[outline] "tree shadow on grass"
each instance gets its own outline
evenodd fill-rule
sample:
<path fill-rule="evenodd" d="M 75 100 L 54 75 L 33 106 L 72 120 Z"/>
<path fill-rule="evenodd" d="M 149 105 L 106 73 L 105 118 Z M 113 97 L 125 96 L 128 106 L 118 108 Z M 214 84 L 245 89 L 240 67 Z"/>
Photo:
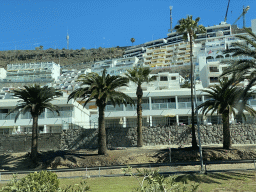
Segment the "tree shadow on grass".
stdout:
<path fill-rule="evenodd" d="M 185 183 L 187 184 L 190 180 L 191 181 L 199 183 L 208 183 L 208 184 L 212 183 L 221 184 L 221 181 L 236 180 L 243 180 L 246 178 L 255 178 L 255 174 L 248 172 L 244 173 L 240 172 L 226 172 L 224 173 L 209 173 L 206 175 L 192 174 L 180 175 L 176 177 L 175 181 Z"/>

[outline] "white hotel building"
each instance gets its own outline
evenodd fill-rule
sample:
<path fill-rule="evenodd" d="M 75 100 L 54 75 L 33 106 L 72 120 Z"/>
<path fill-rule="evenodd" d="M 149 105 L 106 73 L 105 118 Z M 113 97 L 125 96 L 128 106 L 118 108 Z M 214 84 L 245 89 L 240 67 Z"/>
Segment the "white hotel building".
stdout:
<path fill-rule="evenodd" d="M 72 100 L 67 104 L 67 94 L 66 96 L 57 98 L 50 103 L 57 105 L 60 113 L 58 117 L 57 113 L 53 113 L 46 109 L 39 117 L 38 124 L 40 133 L 55 133 L 59 132 L 63 129 L 67 129 L 71 126 L 76 127 L 86 127 L 90 128 L 89 121 L 90 113 L 87 109 L 82 107 L 78 102 Z M 13 122 L 17 113 L 12 113 L 6 117 L 7 113 L 17 105 L 17 103 L 20 99 L 11 98 L 9 99 L 0 99 L 0 134 L 21 134 L 30 133 L 32 129 L 32 118 L 30 113 L 20 114 L 16 122 L 17 123 Z"/>
<path fill-rule="evenodd" d="M 184 79 L 177 73 L 173 73 L 164 72 L 151 75 L 155 77 L 155 81 L 143 85 L 143 125 L 147 126 L 151 126 L 160 124 L 164 125 L 177 124 L 191 124 L 191 116 L 190 89 L 180 87 Z M 138 46 L 133 46 L 126 50 L 123 58 L 95 62 L 90 71 L 101 74 L 105 68 L 110 75 L 116 75 L 123 74 L 126 70 L 135 66 L 148 66 L 152 69 L 167 69 L 176 66 L 184 66 L 189 65 L 189 47 L 188 42 L 183 40 L 181 35 L 175 32 L 167 34 L 167 38 L 151 41 Z M 232 47 L 232 42 L 240 41 L 235 37 L 239 30 L 226 23 L 222 23 L 219 25 L 207 27 L 207 34 L 197 34 L 198 37 L 193 45 L 193 62 L 195 63 L 196 91 L 198 104 L 208 99 L 207 94 L 201 91 L 217 83 L 219 76 L 227 66 L 220 63 L 223 60 L 232 58 L 232 55 L 225 55 L 220 51 Z M 64 128 L 71 123 L 86 128 L 92 128 L 97 127 L 97 122 L 98 118 L 97 109 L 94 102 L 91 102 L 84 108 L 76 102 L 67 103 L 65 97 L 55 101 L 61 109 L 61 117 L 55 116 L 47 110 L 42 114 L 39 120 L 39 127 L 42 132 L 53 132 Z M 74 80 L 81 74 L 87 74 L 90 70 L 73 71 L 67 72 L 56 78 L 53 71 L 58 71 L 58 67 L 54 70 L 54 64 L 51 69 L 42 66 L 40 70 L 34 67 L 31 71 L 31 65 L 24 65 L 21 67 L 13 65 L 11 68 L 7 68 L 7 77 L 4 78 L 12 81 L 20 79 L 25 80 L 28 74 L 32 75 L 35 80 L 38 73 L 49 69 L 40 79 L 42 80 L 48 77 L 56 80 L 51 84 L 56 88 L 65 89 L 70 91 L 80 86 Z M 15 125 L 14 121 L 14 114 L 5 118 L 6 113 L 16 105 L 17 100 L 9 99 L 6 93 L 2 91 L 0 103 L 0 129 L 10 133 L 27 132 L 31 126 L 31 119 L 28 114 L 20 116 Z M 106 107 L 105 113 L 106 123 L 106 127 L 125 127 L 136 126 L 136 106 L 124 106 L 124 105 L 113 107 L 110 102 Z M 217 123 L 221 122 L 220 116 L 214 115 L 205 117 L 200 114 L 200 121 L 203 123 Z M 130 83 L 129 87 L 119 89 L 136 99 L 136 85 Z M 256 101 L 253 97 L 249 102 L 256 110 Z M 256 30 L 256 23 L 254 19 L 252 22 L 252 29 Z M 242 121 L 237 117 L 233 117 L 232 121 Z M 6 75 L 1 72 L 2 76 Z"/>

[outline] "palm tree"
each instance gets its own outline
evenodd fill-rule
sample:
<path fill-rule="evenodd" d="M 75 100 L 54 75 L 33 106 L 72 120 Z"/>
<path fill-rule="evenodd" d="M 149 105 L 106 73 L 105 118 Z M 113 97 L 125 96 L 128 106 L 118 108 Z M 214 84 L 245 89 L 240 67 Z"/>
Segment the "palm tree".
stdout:
<path fill-rule="evenodd" d="M 195 114 L 194 107 L 194 99 L 193 90 L 194 82 L 193 84 L 194 78 L 194 69 L 192 57 L 193 57 L 193 52 L 192 48 L 193 48 L 192 44 L 193 42 L 193 38 L 196 38 L 196 34 L 199 33 L 205 33 L 206 31 L 205 27 L 201 25 L 198 25 L 200 18 L 198 17 L 194 20 L 193 21 L 192 16 L 187 16 L 187 18 L 185 19 L 183 18 L 177 22 L 180 23 L 174 27 L 176 28 L 173 28 L 179 33 L 183 34 L 183 38 L 187 40 L 189 35 L 190 51 L 191 77 L 191 107 L 192 115 L 191 113 L 192 119 L 192 147 L 193 149 L 197 148 L 197 145 L 195 133 L 195 125 L 194 118 Z"/>
<path fill-rule="evenodd" d="M 115 106 L 124 103 L 125 105 L 129 104 L 133 104 L 134 102 L 132 98 L 122 92 L 117 91 L 116 89 L 127 85 L 129 81 L 128 78 L 119 76 L 113 76 L 106 74 L 106 70 L 105 68 L 101 76 L 96 73 L 90 73 L 86 75 L 80 75 L 77 80 L 78 82 L 82 82 L 81 87 L 75 90 L 69 95 L 68 100 L 75 99 L 81 99 L 85 101 L 83 107 L 85 107 L 88 102 L 95 99 L 99 112 L 98 125 L 99 126 L 98 139 L 98 155 L 107 155 L 106 138 L 105 121 L 105 117 L 104 113 L 106 105 L 109 101 Z"/>
<path fill-rule="evenodd" d="M 256 64 L 256 36 L 250 29 L 246 28 L 245 29 L 246 31 L 248 36 L 241 35 L 237 35 L 236 37 L 244 41 L 243 43 L 239 42 L 233 43 L 234 48 L 223 51 L 224 54 L 227 54 L 231 53 L 233 57 L 240 56 L 244 56 L 244 58 L 238 60 L 234 59 L 224 62 L 225 63 L 229 64 L 229 67 L 225 70 L 221 76 L 230 75 L 228 74 L 233 74 L 233 78 L 234 78 L 238 81 L 242 81 L 245 79 L 249 79 L 250 81 L 245 90 L 245 93 L 250 90 L 253 85 L 255 84 L 256 80 L 256 70 L 255 72 Z"/>
<path fill-rule="evenodd" d="M 31 157 L 34 162 L 37 160 L 38 146 L 38 116 L 46 109 L 47 109 L 53 112 L 56 111 L 59 116 L 59 112 L 56 106 L 49 102 L 53 100 L 57 97 L 61 96 L 62 94 L 63 93 L 57 90 L 52 87 L 44 86 L 45 87 L 40 87 L 40 85 L 36 84 L 32 86 L 24 86 L 24 89 L 19 89 L 13 90 L 14 96 L 20 99 L 18 102 L 17 106 L 9 112 L 6 116 L 16 111 L 17 111 L 17 115 L 15 117 L 15 123 L 20 114 L 24 114 L 28 111 L 31 115 L 33 120 L 32 129 L 32 138 L 31 153 Z"/>
<path fill-rule="evenodd" d="M 203 90 L 203 92 L 207 92 L 210 99 L 198 106 L 199 107 L 197 108 L 202 110 L 202 114 L 206 115 L 207 113 L 211 112 L 211 115 L 216 112 L 222 115 L 223 129 L 223 148 L 228 150 L 231 146 L 231 141 L 229 125 L 229 115 L 233 113 L 234 117 L 237 111 L 245 117 L 243 110 L 247 111 L 250 114 L 254 116 L 256 115 L 256 111 L 250 106 L 246 103 L 242 103 L 240 100 L 242 94 L 244 90 L 245 89 L 241 87 L 237 87 L 237 81 L 235 84 L 233 79 L 232 79 L 228 81 L 221 81 L 220 80 L 219 85 L 214 85 L 216 86 L 210 88 L 210 90 Z M 252 94 L 248 91 L 244 98 L 246 102 Z"/>
<path fill-rule="evenodd" d="M 133 44 L 135 41 L 134 37 L 133 39 L 132 37 L 130 40 L 132 43 L 132 47 L 133 45 Z"/>
<path fill-rule="evenodd" d="M 128 71 L 124 74 L 129 78 L 129 80 L 137 84 L 137 89 L 136 93 L 137 97 L 137 147 L 141 147 L 143 146 L 142 129 L 142 103 L 143 91 L 141 85 L 145 82 L 147 83 L 153 80 L 153 79 L 149 77 L 149 75 L 151 71 L 149 68 L 145 67 L 134 67 L 134 68 L 127 70 Z"/>

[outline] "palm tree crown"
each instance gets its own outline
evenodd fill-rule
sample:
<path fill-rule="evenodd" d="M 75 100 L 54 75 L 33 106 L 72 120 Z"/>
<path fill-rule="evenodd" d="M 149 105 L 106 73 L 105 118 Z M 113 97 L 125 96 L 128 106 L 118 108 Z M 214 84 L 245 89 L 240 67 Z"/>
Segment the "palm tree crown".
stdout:
<path fill-rule="evenodd" d="M 237 83 L 236 82 L 235 84 L 233 79 L 232 79 L 228 81 L 219 81 L 220 85 L 214 85 L 216 86 L 210 88 L 210 90 L 203 90 L 203 92 L 209 93 L 208 97 L 211 98 L 197 107 L 202 110 L 202 114 L 207 115 L 210 111 L 212 116 L 213 113 L 221 114 L 222 115 L 223 127 L 223 148 L 228 149 L 230 148 L 231 144 L 230 138 L 229 123 L 229 115 L 233 113 L 234 117 L 237 111 L 245 117 L 245 116 L 243 112 L 244 110 L 248 112 L 252 115 L 254 116 L 256 115 L 256 111 L 250 106 L 245 102 L 244 103 L 240 101 L 244 88 L 240 87 L 237 87 Z M 243 99 L 247 101 L 251 95 L 252 94 L 248 92 Z"/>
<path fill-rule="evenodd" d="M 244 56 L 244 58 L 240 59 L 232 59 L 228 61 L 222 62 L 230 65 L 229 66 L 226 70 L 225 70 L 221 76 L 232 74 L 234 78 L 238 81 L 241 81 L 245 79 L 245 78 L 250 80 L 250 82 L 245 90 L 245 92 L 249 91 L 250 89 L 254 84 L 256 80 L 256 69 L 255 71 L 256 65 L 256 35 L 249 29 L 245 28 L 246 32 L 247 32 L 247 36 L 241 35 L 237 35 L 236 37 L 242 40 L 244 40 L 244 42 L 236 42 L 232 44 L 234 48 L 223 51 L 224 54 L 228 54 L 231 53 L 233 57 L 240 56 Z"/>
<path fill-rule="evenodd" d="M 127 70 L 128 71 L 124 74 L 128 77 L 128 79 L 136 84 L 137 84 L 137 89 L 136 93 L 137 97 L 137 145 L 138 147 L 142 147 L 143 146 L 142 129 L 142 103 L 143 91 L 141 85 L 145 82 L 147 83 L 153 80 L 149 76 L 149 75 L 151 71 L 149 68 L 145 67 L 134 67 L 134 68 Z"/>
<path fill-rule="evenodd" d="M 18 89 L 13 91 L 15 97 L 16 97 L 22 100 L 19 100 L 17 106 L 9 112 L 6 116 L 16 111 L 17 111 L 17 115 L 15 117 L 15 123 L 20 114 L 24 114 L 28 111 L 31 115 L 33 120 L 32 131 L 32 135 L 31 156 L 33 161 L 37 161 L 38 145 L 38 116 L 46 109 L 47 109 L 53 112 L 56 111 L 59 116 L 59 112 L 56 106 L 50 103 L 55 98 L 63 95 L 62 92 L 61 92 L 57 90 L 52 87 L 44 86 L 45 87 L 40 87 L 40 85 L 36 84 L 32 86 L 24 86 L 24 89 Z"/>
<path fill-rule="evenodd" d="M 188 39 L 187 33 L 190 37 L 196 38 L 196 34 L 199 33 L 205 33 L 206 31 L 205 27 L 202 25 L 198 25 L 199 21 L 200 21 L 200 17 L 198 17 L 194 20 L 193 21 L 192 16 L 187 16 L 187 18 L 186 19 L 182 18 L 182 19 L 178 21 L 179 25 L 176 25 L 174 29 L 179 33 L 183 34 L 183 38 L 186 39 Z M 191 38 L 189 39 L 192 40 Z"/>
<path fill-rule="evenodd" d="M 70 94 L 68 98 L 68 101 L 72 99 L 80 99 L 84 102 L 83 107 L 85 107 L 88 102 L 94 100 L 96 101 L 96 105 L 98 106 L 99 114 L 98 124 L 99 128 L 98 139 L 98 148 L 99 146 L 98 154 L 104 155 L 107 153 L 106 140 L 106 134 L 104 120 L 104 112 L 106 104 L 110 101 L 114 106 L 122 104 L 132 104 L 135 102 L 130 97 L 122 92 L 117 91 L 116 89 L 123 86 L 127 86 L 128 82 L 129 82 L 128 78 L 119 76 L 113 76 L 106 74 L 106 70 L 105 68 L 101 76 L 96 73 L 91 73 L 84 75 L 79 76 L 77 81 L 82 83 L 81 88 L 77 89 Z"/>
<path fill-rule="evenodd" d="M 40 87 L 40 85 L 36 84 L 33 86 L 24 86 L 24 89 L 19 89 L 13 90 L 14 96 L 20 99 L 18 102 L 17 106 L 9 112 L 6 116 L 7 116 L 11 113 L 17 111 L 17 115 L 15 117 L 15 123 L 20 114 L 25 114 L 26 112 L 30 112 L 32 117 L 35 116 L 39 116 L 46 108 L 53 112 L 56 111 L 59 115 L 58 107 L 50 103 L 50 101 L 51 101 L 57 97 L 61 96 L 64 94 L 62 92 L 57 90 L 52 87 L 44 86 L 45 87 Z"/>
<path fill-rule="evenodd" d="M 152 81 L 152 78 L 149 77 L 150 72 L 151 72 L 150 68 L 146 67 L 141 67 L 141 66 L 139 67 L 135 67 L 128 70 L 127 71 L 125 74 L 129 79 L 131 81 L 135 83 L 136 84 L 141 86 L 144 82 L 148 83 L 148 82 Z"/>
<path fill-rule="evenodd" d="M 133 44 L 135 41 L 135 40 L 136 39 L 132 38 L 129 40 L 132 42 L 132 46 Z"/>

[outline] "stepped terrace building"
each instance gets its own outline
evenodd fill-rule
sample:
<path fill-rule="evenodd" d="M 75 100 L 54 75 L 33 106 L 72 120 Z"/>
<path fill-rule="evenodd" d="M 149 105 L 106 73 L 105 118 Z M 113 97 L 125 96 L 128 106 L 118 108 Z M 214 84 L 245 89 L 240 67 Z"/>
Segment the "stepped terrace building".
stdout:
<path fill-rule="evenodd" d="M 7 66 L 7 70 L 6 77 L 2 79 L 2 82 L 15 83 L 50 83 L 57 79 L 57 78 L 60 74 L 60 65 L 53 62 L 43 62 L 39 63 L 28 63 L 12 64 L 8 64 Z"/>

